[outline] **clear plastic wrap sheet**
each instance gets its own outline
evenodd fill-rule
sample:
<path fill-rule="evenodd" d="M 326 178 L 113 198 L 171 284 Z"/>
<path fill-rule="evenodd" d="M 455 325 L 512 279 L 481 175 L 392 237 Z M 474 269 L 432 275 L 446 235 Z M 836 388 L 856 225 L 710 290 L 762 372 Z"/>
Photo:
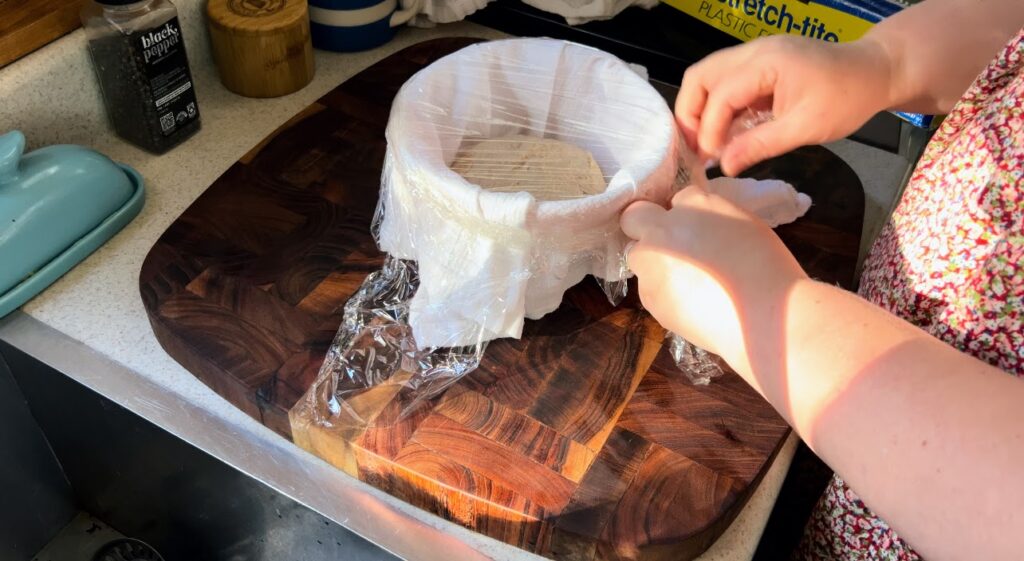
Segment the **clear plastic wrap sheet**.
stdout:
<path fill-rule="evenodd" d="M 683 374 L 695 385 L 708 385 L 712 379 L 719 376 L 725 372 L 726 365 L 722 362 L 720 358 L 689 342 L 675 333 L 668 333 L 667 338 L 669 342 L 669 350 L 674 362 Z"/>
<path fill-rule="evenodd" d="M 626 239 L 618 225 L 619 214 L 631 202 L 642 199 L 667 202 L 677 190 L 689 184 L 694 160 L 683 147 L 673 116 L 659 94 L 623 62 L 601 51 L 566 42 L 542 39 L 519 39 L 475 45 L 439 60 L 410 79 L 395 98 L 387 130 L 388 147 L 372 234 L 388 257 L 383 269 L 370 275 L 344 307 L 344 319 L 313 386 L 292 412 L 292 424 L 364 427 L 386 402 L 399 405 L 390 418 L 401 419 L 478 367 L 489 340 L 521 336 L 524 319 L 537 319 L 559 307 L 564 292 L 591 274 L 614 305 L 626 296 L 629 273 L 625 260 Z M 694 383 L 706 383 L 723 371 L 719 360 L 670 333 L 670 349 L 678 365 Z M 765 115 L 749 112 L 737 126 L 747 128 Z"/>
<path fill-rule="evenodd" d="M 539 318 L 559 307 L 563 293 L 589 275 L 597 279 L 611 303 L 618 303 L 626 294 L 629 275 L 622 254 L 628 241 L 618 228 L 618 216 L 627 205 L 639 199 L 667 201 L 675 190 L 679 137 L 674 118 L 659 94 L 627 64 L 604 52 L 568 42 L 544 39 L 518 39 L 474 45 L 437 61 L 410 79 L 395 97 L 386 133 L 388 145 L 372 234 L 388 257 L 383 269 L 369 276 L 345 306 L 344 320 L 314 384 L 293 411 L 292 422 L 359 426 L 382 399 L 399 400 L 402 417 L 477 367 L 489 340 L 521 336 L 524 320 Z"/>
<path fill-rule="evenodd" d="M 436 62 L 410 79 L 395 98 L 387 130 L 388 146 L 374 231 L 380 248 L 391 256 L 417 262 L 421 286 L 410 302 L 409 322 L 421 347 L 465 346 L 499 338 L 521 336 L 524 319 L 537 319 L 559 307 L 564 292 L 590 274 L 601 281 L 612 298 L 622 298 L 622 282 L 629 276 L 620 259 L 627 240 L 618 227 L 618 216 L 629 203 L 641 199 L 667 201 L 672 195 L 677 167 L 679 137 L 674 118 L 659 94 L 623 61 L 598 50 L 562 41 L 543 39 L 518 39 L 474 45 Z"/>
<path fill-rule="evenodd" d="M 447 387 L 477 367 L 486 347 L 486 342 L 470 346 L 435 349 L 421 349 L 417 346 L 408 322 L 410 300 L 420 285 L 415 262 L 387 257 L 381 270 L 371 273 L 345 304 L 342 323 L 329 349 L 316 381 L 292 412 L 292 424 L 315 422 L 354 427 L 366 426 L 370 422 L 366 402 L 380 403 L 403 391 L 410 394 L 398 414 L 398 418 L 404 417 L 423 402 L 443 392 Z"/>
<path fill-rule="evenodd" d="M 706 385 L 726 371 L 726 366 L 720 358 L 693 344 L 671 331 L 667 336 L 671 356 L 679 369 L 694 385 Z M 704 168 L 717 162 L 703 162 L 692 152 L 684 148 L 680 151 L 681 161 L 676 182 L 677 187 L 684 187 L 694 182 L 706 188 L 707 179 Z M 759 125 L 773 120 L 774 116 L 769 110 L 757 110 L 750 107 L 734 120 L 727 135 L 730 139 Z"/>

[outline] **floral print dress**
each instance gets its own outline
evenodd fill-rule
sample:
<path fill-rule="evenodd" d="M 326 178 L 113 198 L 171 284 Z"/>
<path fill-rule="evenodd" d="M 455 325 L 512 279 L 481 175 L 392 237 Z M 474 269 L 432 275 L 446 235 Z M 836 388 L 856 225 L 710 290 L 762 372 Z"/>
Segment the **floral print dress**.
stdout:
<path fill-rule="evenodd" d="M 937 131 L 919 163 L 894 214 L 877 239 L 865 263 L 860 290 L 862 297 L 921 327 L 944 342 L 1017 376 L 1024 376 L 1024 28 L 976 80 Z M 921 557 L 866 506 L 838 476 L 834 478 L 813 513 L 795 557 L 805 560 L 866 560 L 911 561 Z"/>

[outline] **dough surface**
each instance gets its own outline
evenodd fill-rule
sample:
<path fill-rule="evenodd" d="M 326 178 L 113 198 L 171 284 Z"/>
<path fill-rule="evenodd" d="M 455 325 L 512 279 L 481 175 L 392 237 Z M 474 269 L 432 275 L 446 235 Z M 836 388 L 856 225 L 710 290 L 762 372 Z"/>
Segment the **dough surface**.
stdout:
<path fill-rule="evenodd" d="M 590 152 L 569 143 L 557 140 L 519 135 L 511 135 L 480 141 L 462 146 L 449 167 L 470 182 L 488 190 L 500 192 L 530 192 L 537 200 L 557 200 L 577 198 L 603 193 L 607 185 L 602 172 Z"/>

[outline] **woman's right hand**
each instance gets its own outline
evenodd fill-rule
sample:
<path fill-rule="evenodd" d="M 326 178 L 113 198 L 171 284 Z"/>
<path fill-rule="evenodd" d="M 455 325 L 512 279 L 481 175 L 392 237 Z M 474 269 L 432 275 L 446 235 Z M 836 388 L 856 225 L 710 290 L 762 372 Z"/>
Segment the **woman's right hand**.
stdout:
<path fill-rule="evenodd" d="M 733 175 L 762 160 L 782 154 L 800 146 L 837 140 L 854 132 L 876 113 L 888 108 L 891 67 L 885 48 L 870 38 L 840 45 L 806 38 L 780 35 L 760 39 L 714 53 L 687 69 L 675 107 L 676 116 L 688 144 L 704 158 L 719 159 L 724 174 Z M 748 109 L 771 109 L 775 119 L 728 138 L 732 122 Z"/>
<path fill-rule="evenodd" d="M 765 222 L 721 197 L 693 185 L 675 194 L 670 210 L 645 200 L 635 202 L 623 212 L 620 221 L 623 232 L 636 241 L 628 253 L 628 265 L 638 278 L 640 299 L 646 309 L 665 327 L 703 348 L 721 356 L 741 375 L 750 371 L 745 336 L 763 310 L 779 309 L 792 285 L 808 278 L 793 256 Z"/>

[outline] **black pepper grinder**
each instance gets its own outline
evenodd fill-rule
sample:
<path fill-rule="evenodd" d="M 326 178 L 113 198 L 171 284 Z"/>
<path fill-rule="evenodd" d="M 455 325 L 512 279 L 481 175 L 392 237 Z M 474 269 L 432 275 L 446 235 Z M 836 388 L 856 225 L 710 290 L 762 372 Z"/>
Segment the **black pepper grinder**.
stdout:
<path fill-rule="evenodd" d="M 109 119 L 116 133 L 127 141 L 156 154 L 164 153 L 194 134 L 200 127 L 199 111 L 176 8 L 169 0 L 86 0 L 82 9 L 81 17 Z"/>

